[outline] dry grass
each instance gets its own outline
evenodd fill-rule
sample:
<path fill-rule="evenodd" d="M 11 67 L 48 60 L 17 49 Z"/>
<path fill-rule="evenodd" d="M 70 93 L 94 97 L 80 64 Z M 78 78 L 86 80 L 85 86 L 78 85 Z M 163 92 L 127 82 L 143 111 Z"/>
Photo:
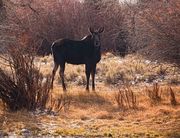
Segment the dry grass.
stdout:
<path fill-rule="evenodd" d="M 137 103 L 138 105 L 137 100 L 137 98 L 135 94 L 132 90 L 127 84 L 126 87 L 124 87 L 118 90 L 120 91 L 115 95 L 115 99 L 120 109 L 132 109 L 130 108 L 134 109 L 137 108 Z"/>
<path fill-rule="evenodd" d="M 50 109 L 48 110 L 53 111 L 54 111 L 58 113 L 59 112 L 63 110 L 65 111 L 68 110 L 72 101 L 71 97 L 70 97 L 67 95 L 61 94 L 60 97 L 56 98 L 52 98 L 51 100 L 50 107 L 49 105 Z"/>
<path fill-rule="evenodd" d="M 175 106 L 176 104 L 177 106 L 177 102 L 176 98 L 175 93 L 172 89 L 171 87 L 169 88 L 170 92 L 170 99 L 171 105 Z"/>
<path fill-rule="evenodd" d="M 176 99 L 176 96 L 178 96 L 180 91 L 179 88 L 179 86 L 177 86 L 178 89 L 170 87 L 172 86 L 166 85 L 162 85 L 162 86 L 157 83 L 153 84 L 153 86 L 149 87 L 147 87 L 145 88 L 145 92 L 149 100 L 151 106 L 152 105 L 166 104 L 174 106 L 178 105 L 178 103 Z"/>
<path fill-rule="evenodd" d="M 87 93 L 79 87 L 74 88 L 70 88 L 67 94 L 63 95 L 71 99 L 71 104 L 69 105 L 67 110 L 61 110 L 57 116 L 45 114 L 35 115 L 26 111 L 20 111 L 16 113 L 11 113 L 1 110 L 0 115 L 0 120 L 1 124 L 0 129 L 7 133 L 14 132 L 19 135 L 23 135 L 22 129 L 27 129 L 32 132 L 33 135 L 41 134 L 44 135 L 50 134 L 55 135 L 90 136 L 90 137 L 99 136 L 112 135 L 113 137 L 117 137 L 127 135 L 132 137 L 136 135 L 142 137 L 146 137 L 146 135 L 150 135 L 150 137 L 154 137 L 159 136 L 163 137 L 169 135 L 169 137 L 174 136 L 179 136 L 178 129 L 179 131 L 179 125 L 177 120 L 180 118 L 179 113 L 179 103 L 175 106 L 171 106 L 167 89 L 163 89 L 162 94 L 162 102 L 155 106 L 150 106 L 148 98 L 145 94 L 144 87 L 143 89 L 135 90 L 135 94 L 138 98 L 138 107 L 136 110 L 132 109 L 126 110 L 121 110 L 118 106 L 114 98 L 115 93 L 118 92 L 118 89 L 112 89 L 108 93 L 103 85 L 96 93 Z M 176 87 L 172 86 L 171 88 L 174 93 L 176 93 L 176 100 L 179 101 L 180 99 L 180 87 Z M 62 91 L 58 89 L 53 90 L 54 95 L 57 99 L 62 98 Z M 130 89 L 134 90 L 133 87 Z"/>
<path fill-rule="evenodd" d="M 54 100 L 59 99 L 67 98 L 71 101 L 69 105 L 67 110 L 61 110 L 57 116 L 50 115 L 46 114 L 34 115 L 26 111 L 20 111 L 15 113 L 11 113 L 1 110 L 0 115 L 0 123 L 2 124 L 0 128 L 6 134 L 10 134 L 10 132 L 14 132 L 18 135 L 24 135 L 22 132 L 23 129 L 28 129 L 34 135 L 40 134 L 43 135 L 61 135 L 68 136 L 66 135 L 77 136 L 100 136 L 111 135 L 115 137 L 123 136 L 127 135 L 132 137 L 136 135 L 140 137 L 146 137 L 146 135 L 150 135 L 152 137 L 155 135 L 164 137 L 165 136 L 179 136 L 178 130 L 179 126 L 178 120 L 180 119 L 179 112 L 179 103 L 175 106 L 171 106 L 169 98 L 169 92 L 165 87 L 162 91 L 162 102 L 157 105 L 159 106 L 151 106 L 149 103 L 149 98 L 145 94 L 145 87 L 137 90 L 132 87 L 132 90 L 138 98 L 138 106 L 137 110 L 132 109 L 126 110 L 119 110 L 114 96 L 118 91 L 118 89 L 112 89 L 108 90 L 103 86 L 99 87 L 96 93 L 93 92 L 89 93 L 85 92 L 81 87 L 75 87 L 69 88 L 68 92 L 65 96 L 62 91 L 57 84 L 53 92 Z M 176 100 L 179 101 L 180 99 L 180 87 L 176 86 L 171 86 L 172 91 L 176 94 Z M 58 111 L 58 108 L 54 108 L 54 111 Z M 59 103 L 63 104 L 63 100 Z"/>
<path fill-rule="evenodd" d="M 172 64 L 162 63 L 158 63 L 158 61 L 152 61 L 146 60 L 139 56 L 130 55 L 124 58 L 117 57 L 112 54 L 108 53 L 105 55 L 103 55 L 101 62 L 97 65 L 97 69 L 96 82 L 101 83 L 106 83 L 107 85 L 118 86 L 118 85 L 123 84 L 129 83 L 133 85 L 140 85 L 144 83 L 151 83 L 156 82 L 164 84 L 180 84 L 180 69 L 175 66 Z M 73 65 L 67 64 L 66 67 L 65 71 L 65 75 L 66 81 L 68 85 L 74 84 L 79 85 L 85 85 L 86 81 L 85 76 L 84 66 L 82 65 L 75 66 Z M 47 74 L 51 73 L 52 68 L 53 66 L 52 57 L 50 56 L 51 57 L 46 57 L 38 59 L 36 59 L 39 65 L 40 63 L 41 65 L 41 72 L 46 75 Z M 61 81 L 59 78 L 59 74 L 57 71 L 55 84 L 59 84 Z"/>
<path fill-rule="evenodd" d="M 158 83 L 154 83 L 152 88 L 148 89 L 150 88 L 146 88 L 146 92 L 149 98 L 152 105 L 155 105 L 159 103 L 162 99 L 161 95 L 162 93 L 162 91 L 159 86 Z"/>
<path fill-rule="evenodd" d="M 58 74 L 56 76 L 56 80 L 54 88 L 52 92 L 52 110 L 59 113 L 54 115 L 45 113 L 39 114 L 34 113 L 34 112 L 20 111 L 16 113 L 10 113 L 0 109 L 0 134 L 3 130 L 4 135 L 14 132 L 18 135 L 24 135 L 21 129 L 27 129 L 35 136 L 39 135 L 70 136 L 95 137 L 105 137 L 109 136 L 116 137 L 176 137 L 180 136 L 179 129 L 179 118 L 180 120 L 179 112 L 180 106 L 178 102 L 180 99 L 180 89 L 179 85 L 167 85 L 171 79 L 172 75 L 179 76 L 179 69 L 175 68 L 172 69 L 168 68 L 163 75 L 166 78 L 156 86 L 149 82 L 144 85 L 144 80 L 153 76 L 154 76 L 153 81 L 157 79 L 158 73 L 169 65 L 165 64 L 161 69 L 157 63 L 146 61 L 142 59 L 140 60 L 136 57 L 129 56 L 122 60 L 121 58 L 115 57 L 111 54 L 103 56 L 102 62 L 98 64 L 96 80 L 97 83 L 96 92 L 86 92 L 83 84 L 83 80 L 79 80 L 82 85 L 78 85 L 78 77 L 85 77 L 84 66 L 78 66 L 66 65 L 66 81 L 68 84 L 68 90 L 66 94 L 63 93 L 59 80 Z M 51 57 L 46 57 L 43 59 L 36 59 L 37 64 L 41 66 L 40 71 L 45 75 L 50 73 L 53 65 Z M 151 106 L 151 98 L 148 97 L 147 93 L 147 89 L 155 92 L 155 96 L 160 97 L 160 102 L 155 106 Z M 121 98 L 114 97 L 119 92 L 119 88 L 122 91 L 123 95 L 118 95 L 124 98 L 128 93 L 129 104 L 127 99 L 123 105 L 129 110 L 122 110 L 124 107 L 117 105 Z M 135 85 L 131 85 L 130 89 L 126 88 L 124 89 L 121 84 L 127 82 L 131 83 L 135 81 Z M 175 106 L 172 106 L 175 100 L 176 102 Z M 110 79 L 107 83 L 107 78 Z M 171 86 L 172 93 L 170 90 Z"/>

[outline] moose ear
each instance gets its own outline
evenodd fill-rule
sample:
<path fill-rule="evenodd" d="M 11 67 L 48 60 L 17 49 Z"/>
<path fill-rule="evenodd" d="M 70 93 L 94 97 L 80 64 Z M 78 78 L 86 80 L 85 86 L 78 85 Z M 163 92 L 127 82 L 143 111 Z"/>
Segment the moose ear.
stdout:
<path fill-rule="evenodd" d="M 94 29 L 93 31 L 92 27 L 89 27 L 89 31 L 91 34 L 94 33 Z"/>
<path fill-rule="evenodd" d="M 100 27 L 102 28 L 99 28 L 98 32 L 101 33 L 104 31 L 104 27 Z"/>

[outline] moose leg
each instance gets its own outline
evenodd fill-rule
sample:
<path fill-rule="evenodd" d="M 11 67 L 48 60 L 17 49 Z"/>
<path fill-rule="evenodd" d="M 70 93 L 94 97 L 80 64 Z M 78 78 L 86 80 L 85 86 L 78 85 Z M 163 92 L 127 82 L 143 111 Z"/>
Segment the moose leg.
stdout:
<path fill-rule="evenodd" d="M 59 72 L 62 83 L 63 91 L 66 91 L 66 88 L 64 80 L 64 73 L 65 67 L 65 63 L 61 64 L 60 65 L 60 72 Z"/>
<path fill-rule="evenodd" d="M 96 65 L 94 65 L 91 71 L 92 83 L 92 90 L 95 91 L 95 77 L 96 69 Z"/>
<path fill-rule="evenodd" d="M 58 64 L 56 63 L 54 63 L 54 67 L 52 73 L 51 88 L 52 90 L 53 88 L 53 84 L 55 75 L 58 68 Z"/>
<path fill-rule="evenodd" d="M 90 70 L 91 70 L 89 65 L 86 64 L 85 66 L 86 78 L 87 81 L 86 86 L 86 90 L 89 91 L 89 84 L 90 74 Z"/>

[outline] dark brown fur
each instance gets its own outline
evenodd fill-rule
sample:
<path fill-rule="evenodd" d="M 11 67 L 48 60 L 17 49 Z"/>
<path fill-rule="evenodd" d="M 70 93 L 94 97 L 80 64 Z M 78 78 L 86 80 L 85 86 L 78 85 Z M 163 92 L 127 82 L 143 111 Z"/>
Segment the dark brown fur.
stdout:
<path fill-rule="evenodd" d="M 59 66 L 60 66 L 60 78 L 61 76 L 63 90 L 66 90 L 66 87 L 64 81 L 64 77 L 65 63 L 74 64 L 74 65 L 85 64 L 85 69 L 87 81 L 86 90 L 89 90 L 89 83 L 90 73 L 92 77 L 92 89 L 95 90 L 95 85 L 94 81 L 96 69 L 96 64 L 100 61 L 101 57 L 100 37 L 99 34 L 103 32 L 104 28 L 101 28 L 97 31 L 93 31 L 90 27 L 90 30 L 91 34 L 85 37 L 84 38 L 84 39 L 78 41 L 74 40 L 66 39 L 60 39 L 55 41 L 52 45 L 52 47 L 51 47 L 54 60 L 54 67 L 52 73 L 52 83 L 51 85 L 53 89 L 53 83 L 55 74 Z"/>

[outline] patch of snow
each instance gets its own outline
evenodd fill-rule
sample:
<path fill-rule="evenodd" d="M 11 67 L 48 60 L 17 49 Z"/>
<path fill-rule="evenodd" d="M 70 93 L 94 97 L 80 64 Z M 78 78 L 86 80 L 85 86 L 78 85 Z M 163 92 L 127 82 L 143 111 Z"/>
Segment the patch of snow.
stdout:
<path fill-rule="evenodd" d="M 121 64 L 124 62 L 121 60 L 119 60 L 115 61 Z"/>
<path fill-rule="evenodd" d="M 22 135 L 27 136 L 31 136 L 32 135 L 30 131 L 31 130 L 29 130 L 25 128 L 24 127 L 21 131 Z"/>
<path fill-rule="evenodd" d="M 150 64 L 152 62 L 149 60 L 145 60 L 145 64 Z"/>

